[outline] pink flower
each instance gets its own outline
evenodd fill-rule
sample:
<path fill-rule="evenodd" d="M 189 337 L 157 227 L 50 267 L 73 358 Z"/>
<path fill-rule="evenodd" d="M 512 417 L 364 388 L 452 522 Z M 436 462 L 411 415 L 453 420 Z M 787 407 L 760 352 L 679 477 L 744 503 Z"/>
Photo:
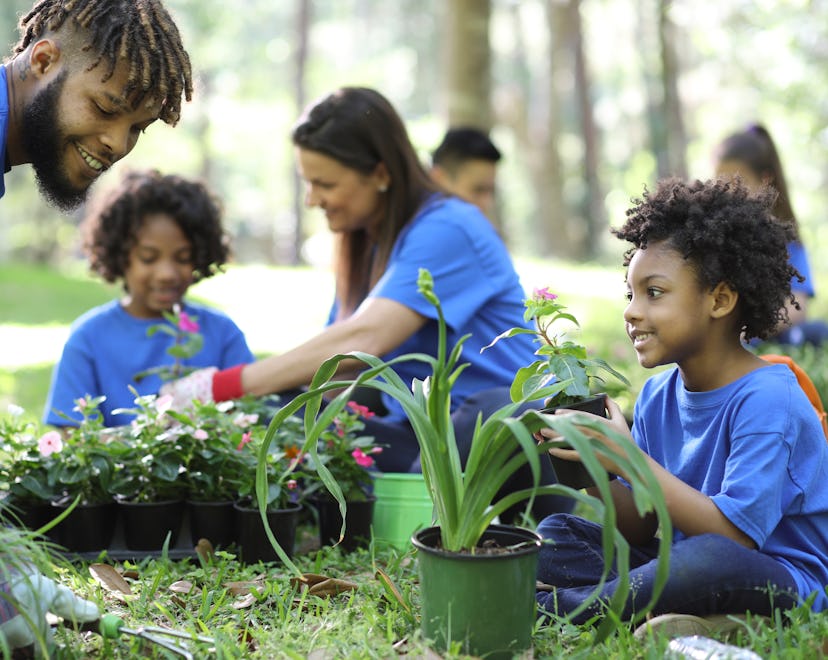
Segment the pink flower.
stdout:
<path fill-rule="evenodd" d="M 259 417 L 259 414 L 252 414 L 240 413 L 234 418 L 233 423 L 241 428 L 245 428 L 257 422 Z"/>
<path fill-rule="evenodd" d="M 374 463 L 374 459 L 367 455 L 360 449 L 356 447 L 351 454 L 357 464 L 364 468 L 371 467 Z"/>
<path fill-rule="evenodd" d="M 198 429 L 193 433 L 193 437 L 198 440 L 206 440 L 209 436 L 209 434 L 203 429 Z"/>
<path fill-rule="evenodd" d="M 81 411 L 85 409 L 87 405 L 87 400 L 83 397 L 82 397 L 76 400 L 76 410 Z"/>
<path fill-rule="evenodd" d="M 159 415 L 160 416 L 167 412 L 167 411 L 171 409 L 174 401 L 174 397 L 170 394 L 166 394 L 158 397 L 154 402 L 154 406 Z"/>
<path fill-rule="evenodd" d="M 245 432 L 236 448 L 237 451 L 241 451 L 246 444 L 251 443 L 252 437 L 250 432 Z"/>
<path fill-rule="evenodd" d="M 38 446 L 39 452 L 42 457 L 46 457 L 54 453 L 62 451 L 63 443 L 61 435 L 58 431 L 49 431 L 42 436 L 38 441 Z"/>
<path fill-rule="evenodd" d="M 179 330 L 189 333 L 194 333 L 198 332 L 200 328 L 199 324 L 188 315 L 185 311 L 181 311 L 179 317 L 178 326 Z"/>
<path fill-rule="evenodd" d="M 293 490 L 297 488 L 297 482 L 295 479 L 291 479 L 286 482 L 286 486 L 289 490 Z"/>
<path fill-rule="evenodd" d="M 555 300 L 558 296 L 550 291 L 548 287 L 542 288 L 535 288 L 533 291 L 533 297 L 548 300 Z"/>
<path fill-rule="evenodd" d="M 354 401 L 349 401 L 347 405 L 353 412 L 367 419 L 369 419 L 376 415 L 367 406 L 361 405 Z"/>

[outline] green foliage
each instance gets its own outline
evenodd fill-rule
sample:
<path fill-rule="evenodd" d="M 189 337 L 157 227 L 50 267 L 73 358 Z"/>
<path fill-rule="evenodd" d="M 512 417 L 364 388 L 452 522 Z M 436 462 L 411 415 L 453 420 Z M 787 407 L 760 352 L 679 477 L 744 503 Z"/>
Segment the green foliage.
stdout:
<path fill-rule="evenodd" d="M 168 381 L 180 378 L 196 370 L 198 367 L 185 367 L 181 361 L 190 358 L 202 350 L 204 340 L 199 328 L 197 316 L 190 317 L 176 302 L 172 312 L 161 310 L 165 322 L 150 326 L 147 330 L 147 337 L 151 339 L 155 334 L 160 333 L 173 337 L 174 343 L 166 349 L 166 353 L 174 359 L 173 365 L 162 365 L 148 368 L 134 375 L 134 380 L 138 382 L 150 375 L 158 375 L 162 381 Z"/>

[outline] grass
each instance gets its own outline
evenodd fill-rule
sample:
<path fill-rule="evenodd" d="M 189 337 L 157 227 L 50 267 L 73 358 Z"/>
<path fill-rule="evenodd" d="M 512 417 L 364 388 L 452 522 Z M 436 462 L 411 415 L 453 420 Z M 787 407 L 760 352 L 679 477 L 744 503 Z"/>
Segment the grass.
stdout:
<path fill-rule="evenodd" d="M 291 583 L 290 576 L 277 564 L 244 566 L 231 553 L 219 552 L 209 558 L 174 561 L 164 557 L 132 564 L 99 560 L 126 572 L 132 596 L 105 588 L 91 576 L 89 562 L 59 565 L 62 581 L 80 595 L 98 602 L 102 610 L 122 616 L 127 626 L 158 625 L 216 637 L 216 651 L 210 654 L 204 645 L 190 645 L 195 657 L 339 658 L 433 657 L 419 634 L 416 564 L 413 554 L 381 547 L 344 554 L 337 548 L 320 548 L 312 542 L 314 528 L 305 526 L 295 560 L 303 572 L 326 575 L 355 583 L 358 589 L 327 598 L 314 597 Z M 23 406 L 29 414 L 39 418 L 52 369 L 72 320 L 87 309 L 116 295 L 118 291 L 86 276 L 81 269 L 63 271 L 17 264 L 0 267 L 0 416 L 10 401 Z M 194 287 L 192 296 L 227 311 L 246 333 L 255 353 L 281 352 L 322 327 L 333 288 L 329 274 L 319 270 L 239 266 Z M 526 287 L 550 285 L 581 321 L 584 343 L 621 370 L 634 382 L 630 392 L 619 397 L 628 409 L 648 373 L 638 367 L 624 332 L 621 317 L 624 289 L 620 270 L 553 262 L 518 262 Z M 669 640 L 661 637 L 638 641 L 624 628 L 598 648 L 593 648 L 591 630 L 559 623 L 538 627 L 533 637 L 535 658 L 663 658 Z M 790 625 L 778 620 L 739 630 L 728 642 L 751 649 L 764 658 L 809 658 L 824 655 L 823 640 L 828 638 L 828 617 L 803 607 L 792 612 Z M 150 657 L 151 651 L 128 635 L 107 643 L 96 635 L 61 629 L 55 635 L 60 647 L 56 658 L 117 658 Z M 805 352 L 798 358 L 821 388 L 828 393 L 828 364 L 817 351 Z M 229 583 L 250 581 L 258 585 L 247 594 L 236 595 Z M 380 576 L 385 574 L 401 595 L 401 600 L 391 597 Z M 452 651 L 445 658 L 461 657 Z"/>

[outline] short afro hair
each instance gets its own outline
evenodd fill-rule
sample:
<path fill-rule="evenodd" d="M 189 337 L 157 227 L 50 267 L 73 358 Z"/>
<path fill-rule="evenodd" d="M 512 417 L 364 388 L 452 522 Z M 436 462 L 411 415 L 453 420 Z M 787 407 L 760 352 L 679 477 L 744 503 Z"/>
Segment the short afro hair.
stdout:
<path fill-rule="evenodd" d="M 220 272 L 229 257 L 229 240 L 222 227 L 222 210 L 218 199 L 200 182 L 189 180 L 177 175 L 163 175 L 157 170 L 128 172 L 120 184 L 101 199 L 84 220 L 85 246 L 90 258 L 90 269 L 110 283 L 123 278 L 129 263 L 129 253 L 136 243 L 139 232 L 148 214 L 165 213 L 172 217 L 192 245 L 192 253 L 194 282 Z"/>
<path fill-rule="evenodd" d="M 771 212 L 776 193 L 768 187 L 754 194 L 739 180 L 727 181 L 717 180 L 686 182 L 672 177 L 658 182 L 655 191 L 646 191 L 626 213 L 626 222 L 621 228 L 612 230 L 617 237 L 634 245 L 624 254 L 624 265 L 628 266 L 635 251 L 664 240 L 692 265 L 702 286 L 711 289 L 722 281 L 738 293 L 740 322 L 745 338 L 770 339 L 780 321 L 787 321 L 786 300 L 794 301 L 790 286 L 792 277 L 804 278 L 789 264 L 787 245 L 795 236 L 791 226 L 776 219 Z"/>

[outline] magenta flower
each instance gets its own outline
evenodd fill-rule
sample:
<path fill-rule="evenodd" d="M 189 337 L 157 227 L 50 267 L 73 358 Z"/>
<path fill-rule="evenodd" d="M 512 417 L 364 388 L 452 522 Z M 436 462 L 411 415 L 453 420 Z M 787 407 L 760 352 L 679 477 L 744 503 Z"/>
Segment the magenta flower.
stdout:
<path fill-rule="evenodd" d="M 360 449 L 356 447 L 351 454 L 357 464 L 362 467 L 365 468 L 371 467 L 374 463 L 374 459 L 367 455 Z"/>
<path fill-rule="evenodd" d="M 365 419 L 369 419 L 376 415 L 367 406 L 361 405 L 354 401 L 349 401 L 347 405 L 353 412 L 365 418 Z"/>
<path fill-rule="evenodd" d="M 199 324 L 189 316 L 186 312 L 182 310 L 179 316 L 178 326 L 179 330 L 189 333 L 197 333 L 200 329 Z"/>
<path fill-rule="evenodd" d="M 60 452 L 63 447 L 63 443 L 61 435 L 58 431 L 49 431 L 42 436 L 38 441 L 38 449 L 41 456 L 46 457 L 54 453 Z"/>
<path fill-rule="evenodd" d="M 293 490 L 297 488 L 298 484 L 296 480 L 295 479 L 291 479 L 286 482 L 286 486 L 289 490 Z"/>
<path fill-rule="evenodd" d="M 252 437 L 250 431 L 244 433 L 239 443 L 236 447 L 237 451 L 241 451 L 245 445 L 252 441 Z"/>
<path fill-rule="evenodd" d="M 555 300 L 558 296 L 550 291 L 548 287 L 542 288 L 535 288 L 533 291 L 533 297 L 542 299 L 547 300 Z"/>

